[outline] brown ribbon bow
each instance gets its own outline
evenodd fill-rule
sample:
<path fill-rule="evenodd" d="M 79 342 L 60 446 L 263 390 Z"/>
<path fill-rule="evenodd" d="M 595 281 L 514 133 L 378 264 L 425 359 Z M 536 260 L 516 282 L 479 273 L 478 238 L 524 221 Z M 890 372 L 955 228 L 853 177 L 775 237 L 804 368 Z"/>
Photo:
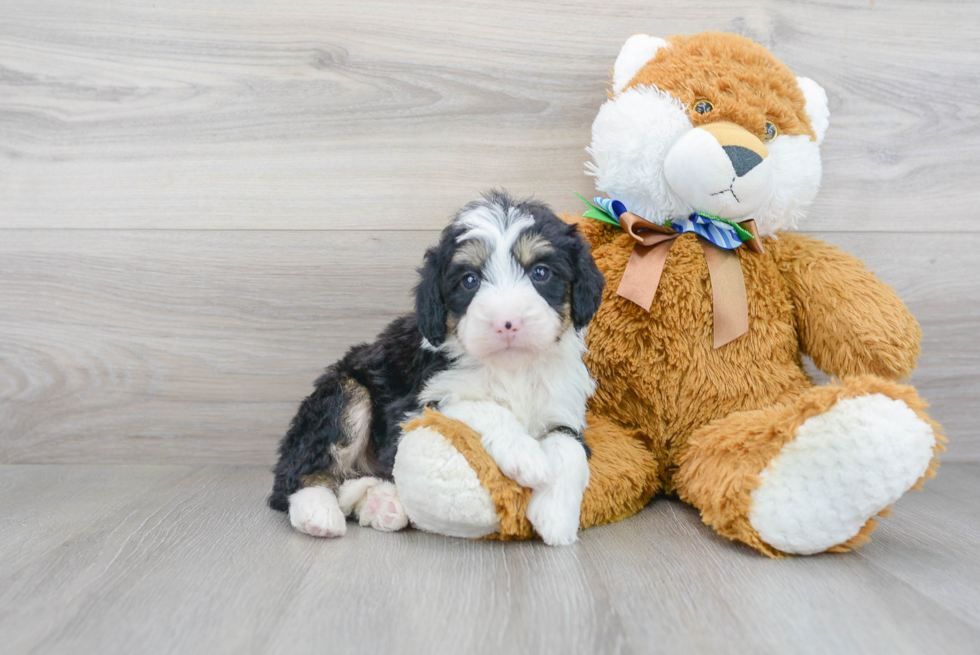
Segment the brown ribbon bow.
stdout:
<path fill-rule="evenodd" d="M 649 311 L 656 293 L 667 257 L 675 239 L 681 234 L 668 227 L 650 222 L 630 212 L 624 212 L 619 217 L 620 224 L 636 242 L 617 291 L 618 295 L 631 301 Z M 719 348 L 748 332 L 747 295 L 739 258 L 735 251 L 721 248 L 700 236 L 696 236 L 702 245 L 712 287 L 714 326 L 714 349 Z M 754 220 L 747 220 L 739 224 L 755 237 L 743 243 L 756 253 L 764 253 Z"/>

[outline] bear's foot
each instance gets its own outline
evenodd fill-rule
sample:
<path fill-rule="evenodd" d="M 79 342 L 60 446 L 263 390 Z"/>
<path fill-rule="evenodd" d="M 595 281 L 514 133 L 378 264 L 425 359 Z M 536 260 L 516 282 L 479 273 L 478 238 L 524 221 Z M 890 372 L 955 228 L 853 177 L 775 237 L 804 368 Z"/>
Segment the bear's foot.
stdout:
<path fill-rule="evenodd" d="M 873 376 L 861 376 L 810 389 L 783 404 L 733 414 L 704 425 L 692 435 L 678 457 L 678 470 L 674 480 L 680 498 L 698 508 L 704 521 L 725 537 L 746 543 L 769 557 L 850 550 L 867 541 L 876 524 L 875 518 L 908 491 L 936 473 L 943 440 L 939 427 L 925 413 L 926 405 L 913 388 Z"/>
<path fill-rule="evenodd" d="M 498 531 L 499 525 L 496 508 L 487 489 L 482 485 L 476 473 L 462 454 L 438 431 L 431 427 L 419 427 L 405 432 L 399 443 L 393 473 L 408 519 L 419 529 L 444 535 L 471 538 L 487 536 Z"/>
<path fill-rule="evenodd" d="M 839 400 L 826 412 L 810 417 L 798 428 L 794 439 L 786 444 L 760 474 L 761 484 L 751 492 L 750 523 L 764 542 L 785 553 L 808 554 L 823 552 L 856 537 L 868 521 L 894 503 L 927 472 L 936 443 L 933 429 L 902 401 L 878 393 Z"/>

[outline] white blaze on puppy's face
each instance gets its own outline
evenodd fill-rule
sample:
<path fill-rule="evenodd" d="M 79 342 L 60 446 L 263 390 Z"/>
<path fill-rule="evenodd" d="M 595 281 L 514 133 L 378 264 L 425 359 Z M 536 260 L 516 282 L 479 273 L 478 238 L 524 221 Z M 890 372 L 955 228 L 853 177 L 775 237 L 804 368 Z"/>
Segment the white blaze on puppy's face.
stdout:
<path fill-rule="evenodd" d="M 469 259 L 479 280 L 479 287 L 456 326 L 456 336 L 464 350 L 481 361 L 505 368 L 521 366 L 535 359 L 554 344 L 563 330 L 563 318 L 537 290 L 525 265 L 515 255 L 515 248 L 534 224 L 533 219 L 512 208 L 505 212 L 496 207 L 479 207 L 460 216 L 458 223 L 464 230 L 457 239 L 459 259 Z M 483 261 L 472 261 L 474 253 L 482 253 Z"/>

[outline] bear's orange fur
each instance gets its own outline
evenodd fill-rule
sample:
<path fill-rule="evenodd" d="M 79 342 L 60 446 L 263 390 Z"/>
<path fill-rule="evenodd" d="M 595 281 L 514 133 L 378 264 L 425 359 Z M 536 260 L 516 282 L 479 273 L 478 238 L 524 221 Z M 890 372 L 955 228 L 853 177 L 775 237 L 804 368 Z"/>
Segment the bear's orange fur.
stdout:
<path fill-rule="evenodd" d="M 695 126 L 708 122 L 727 121 L 740 125 L 765 140 L 765 122 L 772 121 L 780 134 L 804 134 L 816 138 L 805 108 L 804 97 L 790 69 L 772 56 L 764 47 L 746 39 L 723 33 L 709 33 L 690 36 L 674 36 L 668 39 L 671 47 L 658 50 L 656 57 L 639 70 L 626 88 L 651 84 L 669 93 L 691 109 L 689 116 Z M 699 100 L 709 100 L 716 109 L 708 114 L 699 114 L 692 109 Z"/>

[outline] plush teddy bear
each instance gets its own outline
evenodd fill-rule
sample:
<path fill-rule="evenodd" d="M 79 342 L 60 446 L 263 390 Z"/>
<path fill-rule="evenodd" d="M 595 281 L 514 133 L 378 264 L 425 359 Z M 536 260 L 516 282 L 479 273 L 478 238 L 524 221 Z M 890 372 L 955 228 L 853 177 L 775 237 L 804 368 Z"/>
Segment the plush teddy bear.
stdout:
<path fill-rule="evenodd" d="M 729 33 L 704 33 L 663 39 L 637 34 L 625 43 L 614 65 L 611 95 L 594 120 L 588 169 L 607 198 L 596 198 L 578 222 L 608 283 L 602 304 L 587 332 L 588 364 L 599 385 L 588 415 L 591 479 L 582 506 L 582 528 L 617 520 L 635 513 L 657 494 L 674 494 L 700 511 L 703 520 L 720 534 L 773 556 L 847 550 L 867 541 L 878 515 L 936 471 L 943 438 L 914 388 L 898 382 L 910 375 L 920 350 L 920 328 L 892 289 L 870 274 L 856 258 L 818 240 L 786 231 L 795 227 L 818 190 L 821 174 L 819 147 L 828 127 L 827 95 L 813 80 L 796 77 L 761 45 Z M 530 493 L 500 473 L 470 429 L 431 411 L 407 425 L 393 473 L 410 519 L 423 529 L 456 536 L 534 537 L 524 513 Z M 804 371 L 803 355 L 839 381 L 817 386 Z"/>

